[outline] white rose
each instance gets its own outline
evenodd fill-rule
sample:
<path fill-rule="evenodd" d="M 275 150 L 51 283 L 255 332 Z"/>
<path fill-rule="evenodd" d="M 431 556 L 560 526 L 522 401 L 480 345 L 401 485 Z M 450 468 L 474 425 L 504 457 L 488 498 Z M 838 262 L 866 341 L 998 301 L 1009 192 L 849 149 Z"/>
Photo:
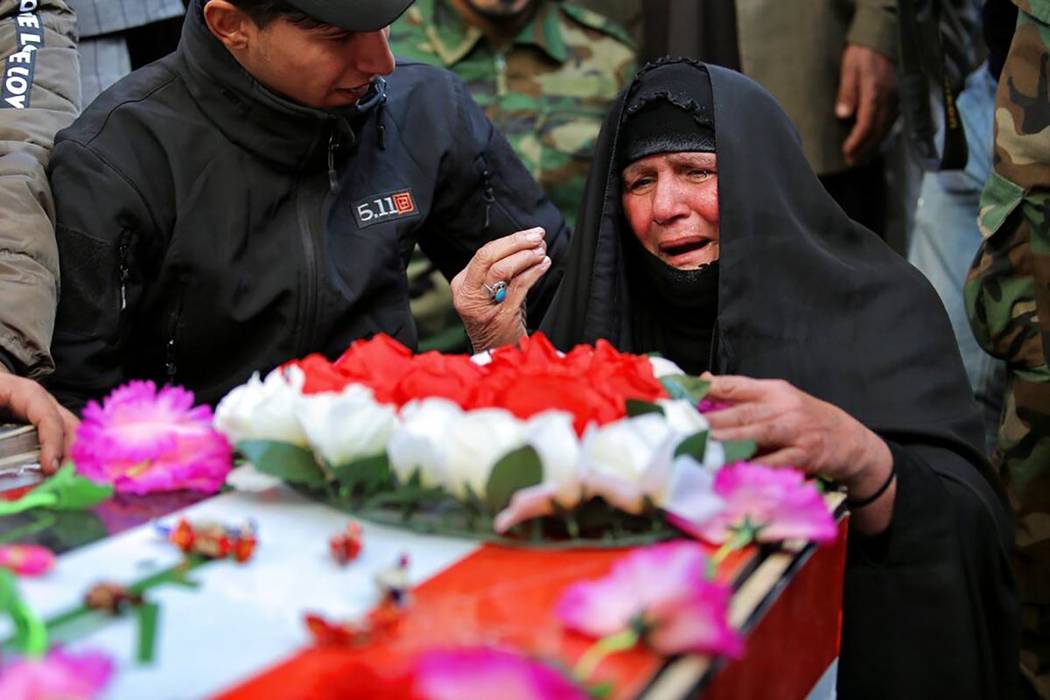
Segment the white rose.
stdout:
<path fill-rule="evenodd" d="M 663 357 L 651 356 L 649 358 L 655 377 L 659 379 L 666 376 L 682 375 L 687 373 L 673 362 Z"/>
<path fill-rule="evenodd" d="M 670 476 L 658 505 L 667 512 L 697 522 L 705 522 L 723 510 L 726 502 L 713 491 L 714 474 L 690 456 L 681 456 L 674 460 Z"/>
<path fill-rule="evenodd" d="M 687 518 L 697 518 L 705 520 L 722 510 L 724 503 L 713 491 L 714 474 L 689 455 L 674 457 L 673 452 L 676 440 L 672 439 L 656 451 L 653 461 L 640 480 L 640 489 L 656 506 L 668 512 Z"/>
<path fill-rule="evenodd" d="M 673 400 L 661 399 L 657 403 L 663 411 L 669 426 L 678 433 L 688 436 L 708 430 L 709 425 L 705 417 L 700 413 L 692 402 L 684 399 Z"/>
<path fill-rule="evenodd" d="M 302 396 L 298 404 L 297 414 L 311 448 L 332 466 L 342 466 L 362 458 L 374 456 L 384 452 L 387 441 L 397 424 L 397 415 L 394 406 L 376 403 L 372 390 L 364 385 L 350 384 L 340 393 L 330 392 Z"/>
<path fill-rule="evenodd" d="M 308 444 L 306 436 L 296 415 L 296 406 L 299 400 L 304 378 L 300 369 L 294 367 L 286 371 L 279 368 L 269 373 L 264 381 L 260 381 L 258 373 L 253 374 L 247 383 L 235 388 L 221 400 L 216 410 L 214 422 L 215 428 L 226 434 L 233 444 L 247 440 L 267 440 L 287 443 L 304 447 Z"/>
<path fill-rule="evenodd" d="M 616 507 L 631 513 L 639 513 L 643 507 L 645 493 L 642 480 L 650 466 L 672 449 L 678 435 L 671 428 L 663 415 L 652 413 L 625 419 L 588 430 L 584 437 L 582 447 L 582 463 L 586 473 L 586 484 L 589 494 L 600 496 Z"/>
<path fill-rule="evenodd" d="M 664 415 L 653 413 L 643 415 L 627 418 L 598 427 L 589 428 L 583 439 L 582 448 L 583 465 L 588 471 L 614 476 L 630 481 L 637 481 L 649 464 L 655 449 L 673 433 Z"/>
<path fill-rule="evenodd" d="M 581 444 L 574 428 L 572 414 L 561 411 L 547 411 L 534 416 L 525 423 L 524 441 L 535 449 L 540 458 L 543 469 L 543 484 L 553 488 L 554 500 L 564 508 L 570 508 L 578 504 L 582 496 Z"/>
<path fill-rule="evenodd" d="M 448 458 L 445 479 L 446 490 L 458 498 L 465 498 L 467 485 L 479 497 L 484 498 L 489 476 L 494 465 L 506 455 L 524 444 L 523 423 L 507 410 L 493 408 L 475 410 L 464 413 L 450 425 L 445 446 Z"/>
<path fill-rule="evenodd" d="M 387 445 L 387 453 L 390 466 L 401 482 L 407 482 L 418 470 L 423 485 L 427 488 L 444 484 L 447 461 L 447 437 L 453 423 L 462 416 L 463 410 L 456 404 L 441 397 L 410 401 L 401 410 L 401 421 L 390 436 Z"/>
<path fill-rule="evenodd" d="M 707 470 L 716 471 L 725 464 L 725 451 L 721 442 L 709 438 L 706 443 L 703 461 L 703 465 Z"/>

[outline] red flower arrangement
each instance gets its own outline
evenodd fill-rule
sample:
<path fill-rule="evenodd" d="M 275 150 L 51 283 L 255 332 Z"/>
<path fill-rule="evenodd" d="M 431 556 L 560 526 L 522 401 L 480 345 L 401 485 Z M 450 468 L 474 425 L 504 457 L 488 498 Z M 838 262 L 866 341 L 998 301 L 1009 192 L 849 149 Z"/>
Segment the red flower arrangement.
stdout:
<path fill-rule="evenodd" d="M 625 417 L 627 398 L 650 402 L 667 397 L 666 390 L 656 378 L 647 357 L 620 353 L 603 340 L 593 347 L 581 345 L 563 356 L 541 333 L 522 340 L 518 346 L 509 346 L 493 351 L 490 363 L 481 366 L 466 355 L 445 355 L 434 352 L 413 356 L 409 350 L 384 334 L 354 344 L 334 363 L 317 354 L 286 364 L 297 367 L 305 374 L 304 394 L 343 390 L 349 383 L 361 383 L 371 388 L 377 401 L 402 406 L 415 399 L 435 397 L 447 398 L 466 410 L 493 407 L 504 408 L 523 420 L 548 410 L 562 410 L 573 414 L 575 430 L 581 435 L 588 423 L 605 424 Z"/>

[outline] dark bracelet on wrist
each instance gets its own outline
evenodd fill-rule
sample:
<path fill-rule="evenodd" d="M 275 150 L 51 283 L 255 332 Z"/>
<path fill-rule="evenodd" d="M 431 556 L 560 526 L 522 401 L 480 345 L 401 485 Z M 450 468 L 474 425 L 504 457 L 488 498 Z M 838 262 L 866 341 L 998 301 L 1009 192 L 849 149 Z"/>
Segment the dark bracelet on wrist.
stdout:
<path fill-rule="evenodd" d="M 896 475 L 895 464 L 891 464 L 891 470 L 888 476 L 884 482 L 872 495 L 865 498 L 855 499 L 846 498 L 846 506 L 852 510 L 856 510 L 867 506 L 873 503 L 884 494 L 894 480 Z"/>

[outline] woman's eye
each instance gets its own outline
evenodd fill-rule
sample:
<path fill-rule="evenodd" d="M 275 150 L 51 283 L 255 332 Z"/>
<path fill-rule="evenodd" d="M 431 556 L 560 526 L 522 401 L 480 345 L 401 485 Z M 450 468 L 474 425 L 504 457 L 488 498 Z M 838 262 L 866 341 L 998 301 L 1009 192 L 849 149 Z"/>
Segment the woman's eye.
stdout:
<path fill-rule="evenodd" d="M 706 169 L 692 169 L 689 173 L 691 177 L 701 179 L 705 179 L 715 174 L 711 171 Z"/>
<path fill-rule="evenodd" d="M 652 179 L 647 177 L 642 177 L 628 182 L 627 187 L 628 191 L 633 192 L 637 191 L 652 183 Z"/>

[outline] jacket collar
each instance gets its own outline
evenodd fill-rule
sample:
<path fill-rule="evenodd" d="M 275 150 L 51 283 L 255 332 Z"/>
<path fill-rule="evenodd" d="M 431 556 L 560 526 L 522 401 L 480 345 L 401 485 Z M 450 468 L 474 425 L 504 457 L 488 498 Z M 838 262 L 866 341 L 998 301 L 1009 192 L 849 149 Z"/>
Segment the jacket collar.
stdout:
<path fill-rule="evenodd" d="M 434 30 L 427 30 L 427 37 L 435 53 L 446 68 L 451 68 L 466 57 L 485 37 L 480 29 L 467 23 L 457 11 L 445 0 L 418 0 L 408 12 L 416 14 L 421 18 L 424 26 Z M 569 52 L 558 13 L 560 12 L 558 3 L 540 0 L 533 16 L 512 40 L 513 46 L 535 46 L 560 64 L 568 60 Z"/>
<path fill-rule="evenodd" d="M 324 111 L 299 105 L 277 95 L 265 87 L 249 74 L 211 33 L 203 19 L 202 0 L 194 0 L 187 13 L 176 57 L 186 73 L 188 90 L 203 112 L 228 139 L 246 150 L 285 167 L 300 170 L 323 161 L 322 152 L 328 149 L 330 138 L 342 145 L 355 140 L 350 119 L 360 117 L 355 110 Z"/>

